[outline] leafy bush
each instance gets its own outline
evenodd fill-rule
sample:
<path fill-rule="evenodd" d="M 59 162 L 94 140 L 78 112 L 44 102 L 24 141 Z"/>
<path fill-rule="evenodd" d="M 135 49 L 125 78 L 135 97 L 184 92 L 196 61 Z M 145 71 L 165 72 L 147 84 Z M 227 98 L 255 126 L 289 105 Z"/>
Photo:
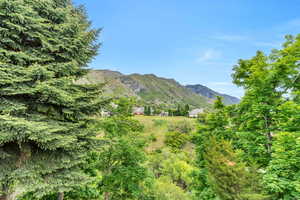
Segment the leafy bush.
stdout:
<path fill-rule="evenodd" d="M 168 146 L 172 148 L 172 150 L 176 151 L 181 149 L 189 140 L 190 139 L 189 135 L 185 133 L 175 132 L 170 132 L 166 134 L 165 143 Z"/>
<path fill-rule="evenodd" d="M 178 123 L 172 124 L 169 125 L 168 130 L 169 131 L 166 135 L 165 142 L 166 145 L 172 148 L 172 150 L 176 151 L 181 149 L 191 138 L 191 136 L 192 126 L 190 122 L 186 121 L 179 121 Z"/>
<path fill-rule="evenodd" d="M 152 133 L 149 137 L 149 140 L 153 142 L 157 141 L 157 140 L 156 136 Z"/>
<path fill-rule="evenodd" d="M 180 121 L 174 124 L 170 124 L 168 128 L 168 131 L 171 132 L 186 133 L 190 133 L 192 131 L 193 127 L 191 123 L 187 121 L 183 120 L 184 121 Z"/>
<path fill-rule="evenodd" d="M 166 177 L 160 177 L 156 182 L 154 188 L 155 186 L 155 199 L 164 200 L 187 200 L 191 199 L 190 195 L 187 193 L 181 188 L 175 184 L 174 184 L 170 178 Z"/>

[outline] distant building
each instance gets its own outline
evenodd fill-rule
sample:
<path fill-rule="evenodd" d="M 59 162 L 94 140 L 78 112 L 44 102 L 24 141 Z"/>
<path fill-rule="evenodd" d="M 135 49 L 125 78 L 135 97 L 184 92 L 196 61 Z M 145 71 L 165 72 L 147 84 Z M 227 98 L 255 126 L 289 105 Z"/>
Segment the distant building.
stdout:
<path fill-rule="evenodd" d="M 133 114 L 136 115 L 144 115 L 144 111 L 145 111 L 144 107 L 133 107 Z"/>
<path fill-rule="evenodd" d="M 202 108 L 196 108 L 198 109 L 194 109 L 189 112 L 189 117 L 194 118 L 198 117 L 198 115 L 204 112 L 204 109 Z"/>

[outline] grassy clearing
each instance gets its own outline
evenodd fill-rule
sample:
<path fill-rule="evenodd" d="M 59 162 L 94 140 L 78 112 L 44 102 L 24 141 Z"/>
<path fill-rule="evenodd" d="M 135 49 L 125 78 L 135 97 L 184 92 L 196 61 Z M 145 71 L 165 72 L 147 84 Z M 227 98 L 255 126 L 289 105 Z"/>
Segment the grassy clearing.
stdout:
<path fill-rule="evenodd" d="M 145 136 L 150 138 L 149 141 L 150 139 L 149 145 L 148 145 L 146 150 L 149 152 L 154 151 L 154 150 L 163 148 L 165 146 L 164 142 L 165 138 L 165 135 L 168 131 L 168 127 L 170 124 L 174 124 L 180 121 L 187 121 L 193 124 L 194 125 L 196 124 L 196 120 L 191 118 L 183 117 L 171 117 L 151 116 L 135 116 L 134 118 L 144 125 L 144 132 Z M 193 150 L 193 145 L 191 144 L 187 144 L 184 148 L 184 150 L 189 151 L 189 152 Z"/>

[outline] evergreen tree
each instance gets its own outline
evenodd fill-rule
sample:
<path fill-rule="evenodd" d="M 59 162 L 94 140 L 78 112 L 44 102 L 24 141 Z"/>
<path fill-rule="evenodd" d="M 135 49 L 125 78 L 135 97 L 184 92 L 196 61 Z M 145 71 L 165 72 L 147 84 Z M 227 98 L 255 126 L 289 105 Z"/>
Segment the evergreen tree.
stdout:
<path fill-rule="evenodd" d="M 150 105 L 148 109 L 150 110 L 148 110 L 149 114 L 150 117 L 152 115 L 152 111 L 153 109 Z"/>
<path fill-rule="evenodd" d="M 151 114 L 151 107 L 149 106 L 145 106 L 144 109 L 145 109 L 144 113 L 146 116 L 150 116 Z"/>
<path fill-rule="evenodd" d="M 188 116 L 190 109 L 190 107 L 187 103 L 184 108 L 184 114 L 183 112 L 184 116 Z"/>
<path fill-rule="evenodd" d="M 96 54 L 99 46 L 95 41 L 99 31 L 90 28 L 90 24 L 83 9 L 74 7 L 70 0 L 0 0 L 0 35 L 1 39 L 0 48 L 0 194 L 2 199 L 14 199 L 26 192 L 32 192 L 37 196 L 42 196 L 52 191 L 61 192 L 67 191 L 74 185 L 83 182 L 86 177 L 79 171 L 79 166 L 83 161 L 87 152 L 96 144 L 94 138 L 95 132 L 91 130 L 89 125 L 92 121 L 90 116 L 99 111 L 102 103 L 99 97 L 102 89 L 96 85 L 78 85 L 75 81 L 87 73 L 86 66 Z"/>
<path fill-rule="evenodd" d="M 196 145 L 197 160 L 197 164 L 199 171 L 193 175 L 195 175 L 195 181 L 194 185 L 197 195 L 199 199 L 208 200 L 217 200 L 216 193 L 213 189 L 212 185 L 208 182 L 208 170 L 206 164 L 205 154 L 206 150 L 210 147 L 211 143 L 210 142 L 210 138 L 213 137 L 219 140 L 232 140 L 236 139 L 235 134 L 229 127 L 230 123 L 230 119 L 228 115 L 229 111 L 233 108 L 225 107 L 222 101 L 217 101 L 222 99 L 218 98 L 215 102 L 214 107 L 215 108 L 214 112 L 208 113 L 203 114 L 199 120 L 199 127 L 198 134 L 194 138 L 194 142 Z"/>
<path fill-rule="evenodd" d="M 259 180 L 258 176 L 254 170 L 250 170 L 244 163 L 240 162 L 238 157 L 232 148 L 231 144 L 224 140 L 218 141 L 214 138 L 211 138 L 205 154 L 206 166 L 209 172 L 208 176 L 210 184 L 212 185 L 215 192 L 222 200 L 259 200 L 266 199 L 266 197 L 262 192 L 262 186 L 259 185 Z"/>
<path fill-rule="evenodd" d="M 175 116 L 182 116 L 183 112 L 182 111 L 182 106 L 181 105 L 177 105 L 177 108 L 175 112 Z"/>
<path fill-rule="evenodd" d="M 216 109 L 220 109 L 224 108 L 225 105 L 224 105 L 222 101 L 222 97 L 218 96 L 217 97 L 217 98 L 214 103 L 214 108 Z"/>

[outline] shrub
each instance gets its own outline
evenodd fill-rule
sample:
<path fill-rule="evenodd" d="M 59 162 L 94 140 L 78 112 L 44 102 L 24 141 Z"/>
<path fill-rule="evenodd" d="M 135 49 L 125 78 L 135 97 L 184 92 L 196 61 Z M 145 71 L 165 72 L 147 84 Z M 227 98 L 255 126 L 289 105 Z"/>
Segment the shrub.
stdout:
<path fill-rule="evenodd" d="M 184 121 L 180 121 L 174 124 L 170 124 L 168 128 L 168 131 L 171 132 L 185 133 L 189 133 L 191 132 L 193 128 L 191 123 L 187 121 L 183 120 Z"/>
<path fill-rule="evenodd" d="M 191 123 L 187 121 L 179 121 L 178 123 L 172 124 L 169 125 L 168 130 L 169 131 L 166 135 L 165 144 L 170 147 L 175 151 L 179 150 L 191 139 L 191 135 L 192 127 Z"/>
<path fill-rule="evenodd" d="M 166 134 L 165 143 L 166 145 L 172 148 L 172 150 L 176 151 L 181 149 L 189 140 L 190 139 L 189 134 L 177 132 L 169 132 Z"/>
<path fill-rule="evenodd" d="M 157 141 L 157 140 L 156 136 L 152 133 L 149 137 L 149 140 L 153 142 Z"/>

